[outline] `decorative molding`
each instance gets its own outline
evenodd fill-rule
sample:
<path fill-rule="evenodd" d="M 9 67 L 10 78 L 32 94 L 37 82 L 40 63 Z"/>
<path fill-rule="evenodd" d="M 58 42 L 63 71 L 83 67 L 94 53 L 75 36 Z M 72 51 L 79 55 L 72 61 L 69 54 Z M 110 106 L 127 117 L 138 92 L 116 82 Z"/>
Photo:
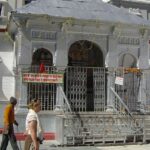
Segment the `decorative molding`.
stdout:
<path fill-rule="evenodd" d="M 147 38 L 148 34 L 148 30 L 144 28 L 140 28 L 142 29 L 139 29 L 139 31 L 143 38 Z"/>
<path fill-rule="evenodd" d="M 127 37 L 119 37 L 118 42 L 120 44 L 134 45 L 139 45 L 140 43 L 140 39 L 139 38 Z"/>
<path fill-rule="evenodd" d="M 33 39 L 46 40 L 56 40 L 56 32 L 49 31 L 37 30 L 31 30 L 31 36 Z"/>

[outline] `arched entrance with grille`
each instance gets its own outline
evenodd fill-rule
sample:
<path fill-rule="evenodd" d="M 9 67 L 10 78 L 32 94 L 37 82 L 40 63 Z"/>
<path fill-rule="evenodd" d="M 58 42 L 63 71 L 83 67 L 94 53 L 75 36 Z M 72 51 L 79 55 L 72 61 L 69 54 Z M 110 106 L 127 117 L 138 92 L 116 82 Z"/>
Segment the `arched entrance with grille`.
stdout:
<path fill-rule="evenodd" d="M 119 94 L 122 98 L 128 107 L 130 111 L 135 112 L 136 112 L 138 108 L 137 109 L 138 96 L 140 84 L 140 78 L 141 80 L 139 73 L 138 73 L 133 70 L 136 70 L 137 66 L 137 60 L 135 56 L 129 53 L 125 53 L 121 55 L 119 59 L 119 67 L 123 67 L 124 68 L 124 72 L 123 76 L 124 80 L 124 83 L 122 87 L 118 87 L 123 89 L 119 92 Z"/>
<path fill-rule="evenodd" d="M 40 83 L 36 82 L 36 83 L 31 82 L 33 83 L 28 83 L 27 96 L 28 94 L 28 103 L 33 99 L 39 99 L 41 101 L 42 109 L 43 110 L 53 110 L 55 104 L 56 92 L 56 85 L 54 84 L 44 83 Z M 41 74 L 48 73 L 52 73 L 54 68 L 52 67 L 53 63 L 53 57 L 50 51 L 46 49 L 43 48 L 39 48 L 41 49 L 38 49 L 33 53 L 32 60 L 31 68 L 30 72 L 33 73 L 43 73 Z"/>
<path fill-rule="evenodd" d="M 81 40 L 72 44 L 69 49 L 68 56 L 68 68 L 66 72 L 66 94 L 73 110 L 76 111 L 98 111 L 104 109 L 105 101 L 105 74 L 103 54 L 101 50 L 95 43 L 85 40 Z"/>

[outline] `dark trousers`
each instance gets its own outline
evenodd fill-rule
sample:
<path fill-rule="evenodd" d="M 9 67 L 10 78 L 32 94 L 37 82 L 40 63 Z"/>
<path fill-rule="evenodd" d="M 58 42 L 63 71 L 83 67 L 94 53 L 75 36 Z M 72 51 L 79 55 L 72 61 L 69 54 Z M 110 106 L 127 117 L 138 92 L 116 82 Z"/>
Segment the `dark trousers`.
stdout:
<path fill-rule="evenodd" d="M 17 143 L 16 138 L 14 134 L 13 129 L 10 129 L 8 133 L 9 134 L 3 134 L 2 136 L 2 140 L 0 150 L 6 150 L 8 145 L 9 140 L 11 144 L 13 150 L 19 150 Z"/>

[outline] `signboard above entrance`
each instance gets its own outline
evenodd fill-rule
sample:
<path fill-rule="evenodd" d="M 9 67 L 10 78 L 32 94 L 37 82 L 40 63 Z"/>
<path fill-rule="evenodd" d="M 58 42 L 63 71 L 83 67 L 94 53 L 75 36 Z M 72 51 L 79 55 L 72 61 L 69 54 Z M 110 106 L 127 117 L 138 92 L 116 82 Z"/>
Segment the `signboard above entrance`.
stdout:
<path fill-rule="evenodd" d="M 23 81 L 23 82 L 38 83 L 63 83 L 63 74 L 53 74 L 39 73 L 23 73 L 22 77 Z"/>

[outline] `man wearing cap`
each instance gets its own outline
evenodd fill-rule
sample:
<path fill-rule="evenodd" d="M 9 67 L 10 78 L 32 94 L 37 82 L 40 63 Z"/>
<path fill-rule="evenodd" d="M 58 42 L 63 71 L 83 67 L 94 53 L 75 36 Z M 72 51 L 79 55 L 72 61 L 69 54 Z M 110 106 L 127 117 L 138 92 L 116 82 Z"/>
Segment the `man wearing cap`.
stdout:
<path fill-rule="evenodd" d="M 19 150 L 16 139 L 14 132 L 13 124 L 16 124 L 14 125 L 18 126 L 18 124 L 16 120 L 15 121 L 14 108 L 17 103 L 17 99 L 13 97 L 11 97 L 10 100 L 10 102 L 6 107 L 4 111 L 4 126 L 2 139 L 1 146 L 0 150 L 6 150 L 6 149 L 8 145 L 9 139 L 11 144 L 11 145 L 13 149 L 14 150 Z"/>

